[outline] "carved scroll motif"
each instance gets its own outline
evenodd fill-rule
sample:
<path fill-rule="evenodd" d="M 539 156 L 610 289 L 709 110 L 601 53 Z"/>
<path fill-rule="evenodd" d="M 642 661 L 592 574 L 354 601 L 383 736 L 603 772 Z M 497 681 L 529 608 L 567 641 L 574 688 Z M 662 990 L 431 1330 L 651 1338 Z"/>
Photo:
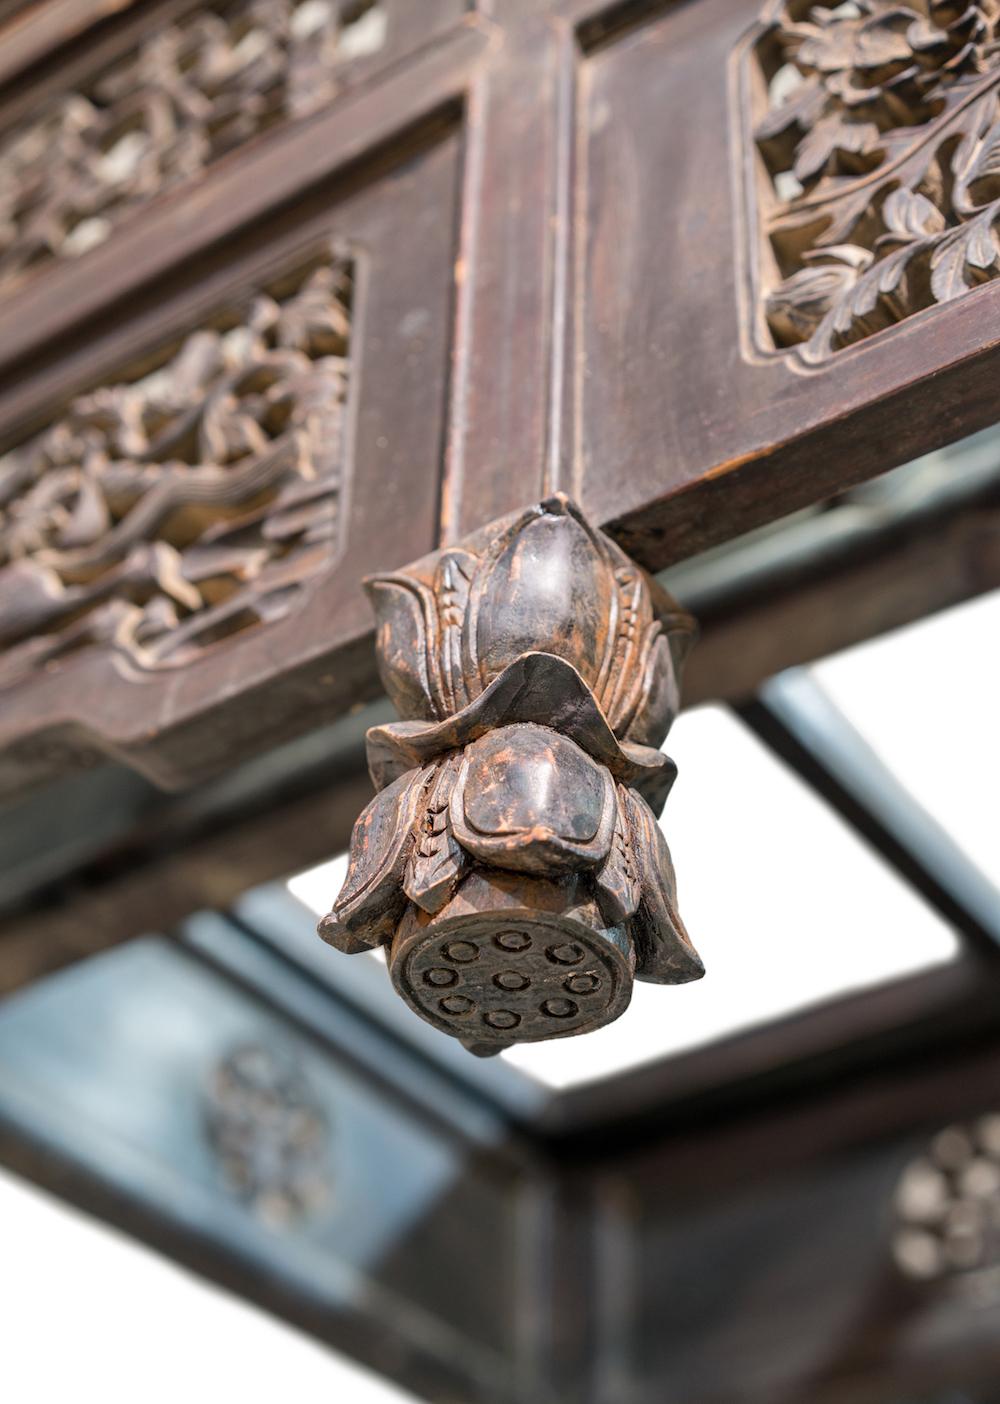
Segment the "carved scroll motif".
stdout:
<path fill-rule="evenodd" d="M 0 460 L 0 688 L 96 646 L 111 649 L 140 669 L 183 665 L 219 641 L 252 626 L 280 618 L 298 603 L 306 586 L 339 552 L 344 419 L 349 369 L 351 273 L 349 261 L 332 249 L 256 294 L 222 309 L 132 380 L 109 384 L 76 398 L 59 420 Z"/>
<path fill-rule="evenodd" d="M 766 176 L 758 186 L 759 219 L 765 234 L 757 277 L 763 313 L 774 347 L 795 347 L 804 361 L 819 364 L 841 350 L 920 311 L 948 301 L 1000 275 L 1000 2 L 957 3 L 953 0 L 847 0 L 841 4 L 782 0 L 769 8 L 749 58 L 756 87 L 767 94 L 754 124 L 754 139 Z"/>
<path fill-rule="evenodd" d="M 420 1016 L 482 1055 L 516 1043 L 586 1032 L 617 1018 L 629 1004 L 634 976 L 662 984 L 697 979 L 704 971 L 678 916 L 671 858 L 656 820 L 676 771 L 659 748 L 677 710 L 679 673 L 694 623 L 566 499 L 559 495 L 403 572 L 368 581 L 378 620 L 377 644 L 382 682 L 404 720 L 368 731 L 369 768 L 378 794 L 354 826 L 347 879 L 319 933 L 339 950 L 352 954 L 385 945 L 396 990 Z"/>
<path fill-rule="evenodd" d="M 219 158 L 283 120 L 305 116 L 330 101 L 340 89 L 352 61 L 383 47 L 388 20 L 378 0 L 224 0 L 220 4 L 189 8 L 75 90 L 57 95 L 0 139 L 0 287 L 49 260 L 76 256 L 104 241 L 121 218 L 155 196 L 199 175 Z"/>

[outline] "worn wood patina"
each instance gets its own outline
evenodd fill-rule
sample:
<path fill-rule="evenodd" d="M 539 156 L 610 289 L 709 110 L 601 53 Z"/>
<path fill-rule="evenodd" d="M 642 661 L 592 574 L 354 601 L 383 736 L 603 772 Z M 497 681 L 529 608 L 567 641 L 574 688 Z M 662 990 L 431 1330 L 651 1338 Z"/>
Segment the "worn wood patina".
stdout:
<path fill-rule="evenodd" d="M 563 495 L 557 495 L 407 569 L 367 581 L 378 619 L 377 645 L 382 681 L 404 720 L 371 728 L 367 738 L 369 765 L 378 794 L 354 826 L 347 880 L 319 933 L 342 952 L 356 953 L 386 945 L 395 989 L 419 1015 L 481 1054 L 492 1054 L 517 1041 L 535 1041 L 593 1030 L 618 1017 L 629 1003 L 634 975 L 661 984 L 698 979 L 704 970 L 678 916 L 673 867 L 657 819 L 676 771 L 659 748 L 678 708 L 680 671 L 694 622 Z"/>

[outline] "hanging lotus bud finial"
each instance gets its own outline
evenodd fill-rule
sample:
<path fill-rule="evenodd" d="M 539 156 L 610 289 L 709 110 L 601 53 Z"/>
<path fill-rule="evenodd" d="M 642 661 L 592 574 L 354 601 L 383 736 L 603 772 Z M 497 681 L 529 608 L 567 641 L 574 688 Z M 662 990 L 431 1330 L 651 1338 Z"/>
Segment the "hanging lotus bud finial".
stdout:
<path fill-rule="evenodd" d="M 629 1004 L 634 976 L 665 985 L 697 979 L 704 970 L 677 914 L 672 863 L 657 821 L 676 771 L 659 748 L 677 711 L 680 668 L 694 628 L 691 618 L 561 494 L 401 571 L 366 581 L 375 608 L 380 676 L 403 721 L 370 729 L 367 739 L 369 766 L 377 794 L 353 828 L 347 879 L 319 933 L 340 951 L 354 953 L 386 945 L 394 987 L 419 1015 L 481 1055 L 512 1045 L 590 1031 L 618 1017 Z"/>

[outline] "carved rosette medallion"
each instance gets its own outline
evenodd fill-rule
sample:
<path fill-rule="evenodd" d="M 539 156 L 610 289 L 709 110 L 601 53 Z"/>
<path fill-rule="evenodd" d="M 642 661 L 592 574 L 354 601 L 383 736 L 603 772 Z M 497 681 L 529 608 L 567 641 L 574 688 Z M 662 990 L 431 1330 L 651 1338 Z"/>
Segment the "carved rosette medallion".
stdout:
<path fill-rule="evenodd" d="M 921 1154 L 911 1161 L 901 1176 L 893 1201 L 892 1251 L 896 1264 L 906 1278 L 936 1285 L 966 1286 L 984 1302 L 995 1303 L 1000 1292 L 1000 1114 L 992 1112 L 974 1121 L 943 1127 Z"/>
<path fill-rule="evenodd" d="M 284 1226 L 326 1208 L 332 1196 L 332 1175 L 329 1160 L 330 1133 L 327 1119 L 297 1059 L 287 1049 L 248 1042 L 231 1049 L 213 1069 L 205 1093 L 205 1131 L 227 1189 L 262 1219 L 273 1226 Z"/>
<path fill-rule="evenodd" d="M 319 933 L 342 952 L 355 953 L 386 945 L 393 985 L 417 1014 L 482 1055 L 516 1043 L 586 1032 L 616 1019 L 629 1004 L 634 976 L 663 984 L 697 979 L 704 971 L 677 913 L 673 866 L 657 820 L 676 771 L 659 748 L 677 710 L 679 673 L 694 624 L 611 540 L 591 527 L 572 503 L 558 495 L 406 570 L 367 581 L 378 619 L 377 647 L 383 683 L 404 720 L 368 731 L 369 768 L 378 794 L 355 824 L 346 881 Z"/>
<path fill-rule="evenodd" d="M 756 161 L 755 178 L 748 182 L 751 228 L 758 228 L 753 320 L 760 350 L 790 349 L 806 364 L 823 364 L 836 353 L 927 308 L 953 300 L 1000 274 L 1000 0 L 911 0 L 901 4 L 886 0 L 773 0 L 743 55 L 747 130 Z"/>

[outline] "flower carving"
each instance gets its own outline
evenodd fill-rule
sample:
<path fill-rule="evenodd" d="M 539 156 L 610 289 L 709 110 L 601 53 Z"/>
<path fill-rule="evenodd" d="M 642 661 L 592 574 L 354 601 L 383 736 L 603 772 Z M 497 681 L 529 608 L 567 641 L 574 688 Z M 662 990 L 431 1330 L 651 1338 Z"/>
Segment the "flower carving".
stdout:
<path fill-rule="evenodd" d="M 813 365 L 923 310 L 951 301 L 1000 275 L 1000 5 L 997 0 L 912 0 L 908 5 L 886 0 L 770 0 L 748 53 L 752 72 L 746 90 L 761 110 L 746 116 L 765 179 L 747 186 L 766 250 L 756 270 L 762 349 L 795 349 L 800 361 Z"/>
<path fill-rule="evenodd" d="M 907 5 L 888 0 L 852 0 L 839 4 L 804 4 L 791 0 L 781 6 L 777 27 L 782 58 L 787 66 L 783 91 L 755 131 L 758 144 L 774 169 L 791 169 L 797 181 L 808 190 L 825 178 L 856 175 L 881 165 L 892 147 L 898 146 L 897 129 L 920 126 L 941 113 L 949 88 L 962 88 L 986 70 L 995 47 L 997 14 L 993 0 L 969 4 L 938 0 Z"/>
<path fill-rule="evenodd" d="M 691 637 L 692 621 L 670 601 L 661 613 L 655 613 L 649 579 L 611 540 L 593 529 L 574 505 L 560 495 L 516 517 L 494 536 L 481 556 L 467 550 L 443 551 L 432 572 L 408 572 L 376 577 L 367 583 L 377 616 L 377 645 L 381 677 L 391 699 L 403 718 L 440 719 L 453 716 L 475 702 L 508 667 L 529 652 L 550 654 L 571 663 L 591 690 L 616 736 L 652 746 L 661 744 L 678 709 L 678 670 Z"/>
<path fill-rule="evenodd" d="M 561 1036 L 597 1027 L 620 1014 L 630 998 L 633 975 L 668 984 L 697 978 L 703 970 L 677 913 L 673 868 L 656 819 L 676 771 L 658 748 L 677 710 L 680 672 L 694 622 L 568 500 L 559 495 L 504 521 L 465 545 L 367 583 L 377 616 L 377 647 L 382 679 L 403 720 L 374 728 L 368 734 L 369 767 L 378 793 L 355 825 L 347 879 L 320 933 L 340 950 L 355 952 L 388 943 L 392 976 L 399 992 L 421 1016 L 483 1054 L 514 1042 Z"/>

